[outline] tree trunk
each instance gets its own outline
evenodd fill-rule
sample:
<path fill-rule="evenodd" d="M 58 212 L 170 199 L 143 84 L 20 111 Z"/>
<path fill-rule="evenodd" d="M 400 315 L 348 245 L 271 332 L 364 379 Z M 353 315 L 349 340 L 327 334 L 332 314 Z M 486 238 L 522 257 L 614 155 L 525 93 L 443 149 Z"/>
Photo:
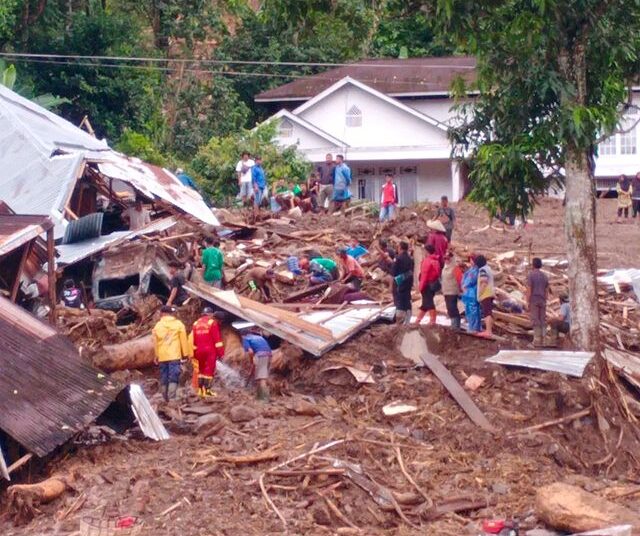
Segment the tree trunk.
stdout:
<path fill-rule="evenodd" d="M 100 353 L 93 357 L 93 365 L 98 368 L 107 372 L 112 372 L 117 370 L 136 369 L 146 368 L 152 366 L 154 362 L 155 353 L 153 339 L 150 334 L 144 337 L 127 341 L 119 344 L 109 345 L 105 345 Z"/>
<path fill-rule="evenodd" d="M 593 193 L 593 180 L 586 153 L 568 147 L 566 151 L 566 161 L 565 166 L 566 184 L 565 231 L 567 250 L 569 290 L 571 301 L 571 337 L 573 342 L 579 349 L 593 351 L 598 350 L 599 326 L 599 316 L 596 278 L 597 260 L 595 225 L 595 199 Z"/>

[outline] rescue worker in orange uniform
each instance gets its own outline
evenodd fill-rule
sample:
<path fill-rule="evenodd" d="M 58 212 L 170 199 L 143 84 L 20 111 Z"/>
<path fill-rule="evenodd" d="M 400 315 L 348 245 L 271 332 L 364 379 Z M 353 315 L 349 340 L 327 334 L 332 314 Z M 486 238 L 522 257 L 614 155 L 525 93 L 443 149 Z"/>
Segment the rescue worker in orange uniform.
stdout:
<path fill-rule="evenodd" d="M 190 338 L 194 357 L 198 364 L 198 395 L 202 397 L 211 396 L 215 395 L 212 390 L 212 384 L 215 373 L 217 359 L 222 359 L 224 356 L 224 345 L 218 320 L 214 316 L 214 310 L 210 307 L 205 307 L 200 318 L 194 323 Z"/>

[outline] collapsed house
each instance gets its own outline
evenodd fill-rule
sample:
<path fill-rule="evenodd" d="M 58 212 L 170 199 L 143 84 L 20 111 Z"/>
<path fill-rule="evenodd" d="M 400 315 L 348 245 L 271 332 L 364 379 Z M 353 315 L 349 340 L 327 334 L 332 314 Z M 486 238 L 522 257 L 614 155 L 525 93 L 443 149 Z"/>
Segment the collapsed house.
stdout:
<path fill-rule="evenodd" d="M 4 477 L 9 480 L 12 469 L 20 465 L 19 460 L 27 460 L 34 456 L 45 457 L 96 421 L 103 419 L 106 426 L 110 424 L 108 417 L 110 412 L 117 416 L 120 426 L 137 422 L 146 437 L 156 440 L 168 439 L 168 434 L 139 387 L 135 385 L 125 386 L 84 362 L 73 344 L 51 327 L 39 321 L 22 308 L 0 297 L 0 343 L 4 349 L 0 362 L 2 373 L 0 377 L 0 468 Z"/>
<path fill-rule="evenodd" d="M 179 222 L 196 222 L 214 227 L 220 224 L 197 190 L 184 186 L 171 171 L 121 154 L 111 149 L 105 140 L 98 139 L 83 130 L 0 85 L 0 199 L 19 215 L 47 216 L 53 223 L 53 236 L 56 242 L 57 256 L 55 263 L 59 276 L 70 267 L 87 259 L 92 260 L 71 276 L 84 282 L 86 288 L 91 289 L 90 275 L 101 252 L 107 248 L 146 235 L 165 231 Z M 140 201 L 150 217 L 150 223 L 137 228 L 127 223 L 126 210 L 136 201 Z"/>

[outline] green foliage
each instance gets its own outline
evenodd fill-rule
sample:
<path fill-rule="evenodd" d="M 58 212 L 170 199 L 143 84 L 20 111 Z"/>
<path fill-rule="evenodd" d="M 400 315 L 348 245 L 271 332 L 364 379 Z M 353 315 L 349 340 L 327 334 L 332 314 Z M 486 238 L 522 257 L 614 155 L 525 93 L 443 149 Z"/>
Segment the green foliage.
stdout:
<path fill-rule="evenodd" d="M 166 159 L 158 149 L 148 137 L 141 133 L 125 129 L 115 147 L 119 151 L 127 155 L 137 157 L 149 163 L 155 164 L 159 166 L 166 166 Z"/>
<path fill-rule="evenodd" d="M 460 106 L 463 122 L 450 132 L 458 155 L 473 159 L 474 198 L 495 210 L 525 215 L 533 208 L 531 198 L 543 192 L 544 180 L 540 170 L 557 171 L 564 165 L 568 152 L 584 155 L 582 161 L 592 158 L 599 135 L 611 133 L 620 119 L 623 103 L 628 97 L 627 89 L 638 72 L 640 48 L 640 1 L 603 2 L 596 0 L 496 0 L 488 3 L 470 0 L 432 0 L 431 5 L 437 7 L 439 19 L 462 51 L 475 55 L 478 59 L 478 78 L 476 84 L 468 88 L 481 91 L 472 108 Z M 455 92 L 461 96 L 465 92 L 458 80 Z"/>
<path fill-rule="evenodd" d="M 15 37 L 15 33 L 18 17 L 19 0 L 2 0 L 0 3 L 0 50 L 2 50 L 4 44 L 11 41 Z"/>
<path fill-rule="evenodd" d="M 0 84 L 1 84 L 10 89 L 13 89 L 16 81 L 17 72 L 14 64 L 8 65 L 2 60 L 0 60 Z"/>
<path fill-rule="evenodd" d="M 261 156 L 269 185 L 281 178 L 305 180 L 311 169 L 311 165 L 297 150 L 294 146 L 283 148 L 276 145 L 273 141 L 275 137 L 277 125 L 275 121 L 263 124 L 256 128 L 225 136 L 212 138 L 207 145 L 203 146 L 191 163 L 190 170 L 194 172 L 205 193 L 220 204 L 226 204 L 237 194 L 238 188 L 235 167 L 243 151 L 247 151 L 251 154 Z"/>

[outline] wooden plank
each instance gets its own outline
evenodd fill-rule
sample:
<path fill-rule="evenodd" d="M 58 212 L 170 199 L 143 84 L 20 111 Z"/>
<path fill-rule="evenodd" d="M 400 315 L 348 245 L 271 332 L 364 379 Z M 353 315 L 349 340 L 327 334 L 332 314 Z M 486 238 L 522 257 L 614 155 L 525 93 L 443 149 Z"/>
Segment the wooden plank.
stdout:
<path fill-rule="evenodd" d="M 527 329 L 531 329 L 532 325 L 530 319 L 524 315 L 520 315 L 509 313 L 505 313 L 494 309 L 493 314 L 495 320 L 499 320 L 505 322 L 517 325 Z"/>
<path fill-rule="evenodd" d="M 324 339 L 331 341 L 333 337 L 331 330 L 304 320 L 298 317 L 295 313 L 270 306 L 242 296 L 238 295 L 238 299 L 243 309 L 255 310 L 272 317 L 277 320 L 283 321 L 305 332 L 310 333 Z"/>
<path fill-rule="evenodd" d="M 489 422 L 485 416 L 450 372 L 434 355 L 427 353 L 423 353 L 420 357 L 424 363 L 440 381 L 449 393 L 465 412 L 470 419 L 478 426 L 482 429 L 491 433 L 497 433 L 497 429 Z"/>
<path fill-rule="evenodd" d="M 322 291 L 328 287 L 330 283 L 321 283 L 321 284 L 310 287 L 301 291 L 290 294 L 284 299 L 284 303 L 288 303 L 295 302 L 300 299 L 317 293 Z"/>
<path fill-rule="evenodd" d="M 56 278 L 55 248 L 54 237 L 54 229 L 53 226 L 47 231 L 46 237 L 47 243 L 47 255 L 49 303 L 50 307 L 49 320 L 52 325 L 55 325 L 56 321 L 56 303 L 57 299 Z"/>
<path fill-rule="evenodd" d="M 20 285 L 22 272 L 23 272 L 25 264 L 31 252 L 34 241 L 31 241 L 23 245 L 23 250 L 22 255 L 20 260 L 12 287 L 11 292 L 10 301 L 15 304 Z"/>

